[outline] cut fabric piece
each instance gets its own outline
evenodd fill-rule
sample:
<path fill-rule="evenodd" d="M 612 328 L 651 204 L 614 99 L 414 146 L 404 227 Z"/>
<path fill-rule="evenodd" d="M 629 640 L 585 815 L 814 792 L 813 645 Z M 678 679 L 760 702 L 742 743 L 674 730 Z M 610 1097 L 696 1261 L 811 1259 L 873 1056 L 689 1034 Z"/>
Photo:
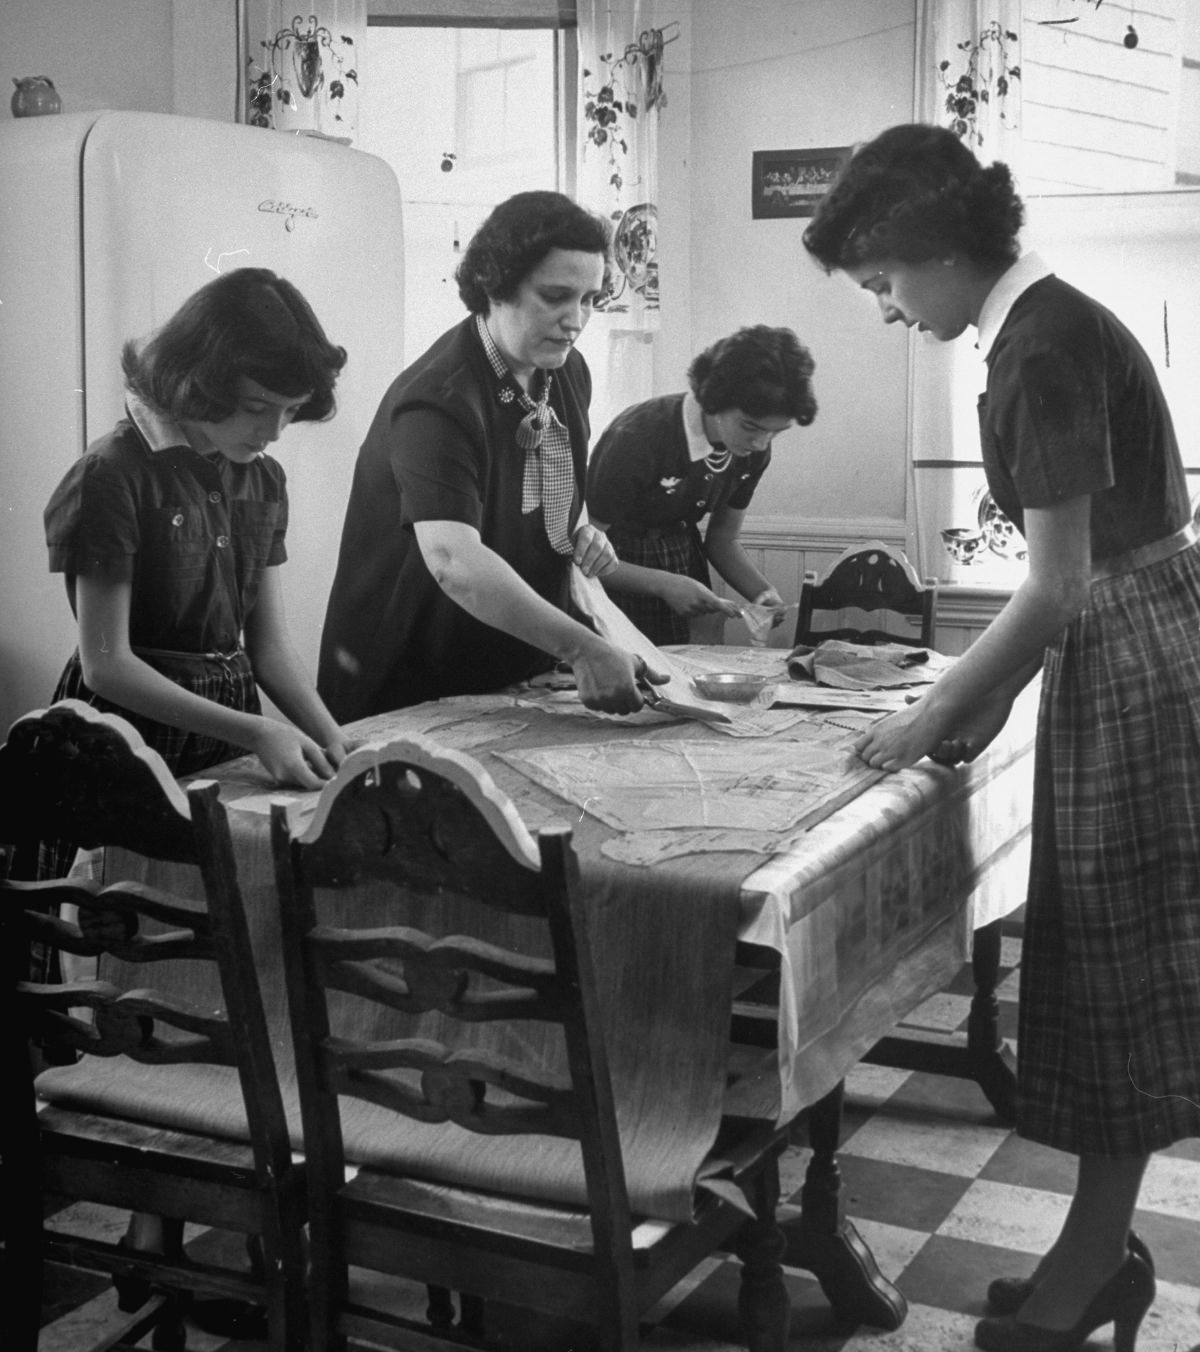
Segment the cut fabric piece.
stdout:
<path fill-rule="evenodd" d="M 848 690 L 879 690 L 933 683 L 944 665 L 932 651 L 899 644 L 879 645 L 861 645 L 838 640 L 828 640 L 814 647 L 798 644 L 787 657 L 787 669 L 792 679 Z"/>

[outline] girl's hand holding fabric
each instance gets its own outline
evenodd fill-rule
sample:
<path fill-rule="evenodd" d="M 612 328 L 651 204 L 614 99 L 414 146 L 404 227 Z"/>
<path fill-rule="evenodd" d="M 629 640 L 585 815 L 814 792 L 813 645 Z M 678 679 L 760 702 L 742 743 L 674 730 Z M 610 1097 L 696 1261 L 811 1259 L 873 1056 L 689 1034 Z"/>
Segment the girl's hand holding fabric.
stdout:
<path fill-rule="evenodd" d="M 348 735 L 340 728 L 336 736 L 328 739 L 323 748 L 326 757 L 335 770 L 340 767 L 343 761 L 360 742 Z"/>
<path fill-rule="evenodd" d="M 720 613 L 736 618 L 742 612 L 736 603 L 723 599 L 703 584 L 688 576 L 664 572 L 660 574 L 660 598 L 677 614 L 690 617 L 711 613 Z"/>
<path fill-rule="evenodd" d="M 784 620 L 786 612 L 786 605 L 779 593 L 772 587 L 768 587 L 752 600 L 753 605 L 775 610 L 771 620 L 771 628 L 778 627 Z"/>
<path fill-rule="evenodd" d="M 277 782 L 315 791 L 335 773 L 336 765 L 329 755 L 311 738 L 292 726 L 265 717 L 261 719 L 262 726 L 255 740 L 253 749 L 269 773 Z"/>
<path fill-rule="evenodd" d="M 573 561 L 587 577 L 601 577 L 611 572 L 617 567 L 618 561 L 616 554 L 606 534 L 587 522 L 575 531 Z"/>

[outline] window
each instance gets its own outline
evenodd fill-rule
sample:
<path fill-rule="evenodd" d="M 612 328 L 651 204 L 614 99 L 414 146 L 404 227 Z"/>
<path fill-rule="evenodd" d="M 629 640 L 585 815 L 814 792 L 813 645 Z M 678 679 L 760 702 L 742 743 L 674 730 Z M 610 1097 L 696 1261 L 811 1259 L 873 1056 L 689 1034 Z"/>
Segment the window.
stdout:
<path fill-rule="evenodd" d="M 405 300 L 405 362 L 415 359 L 443 332 L 465 316 L 453 277 L 464 246 L 493 206 L 518 191 L 560 187 L 559 91 L 575 80 L 560 29 L 546 28 L 383 26 L 370 25 L 364 43 L 357 147 L 387 161 L 397 173 L 404 204 Z"/>
<path fill-rule="evenodd" d="M 1200 184 L 1200 6 L 1193 0 L 1157 0 L 1154 6 L 1098 4 L 1093 0 L 1026 0 L 1019 53 L 1012 54 L 1021 67 L 1021 100 L 1022 184 L 1027 192 L 1156 191 Z"/>

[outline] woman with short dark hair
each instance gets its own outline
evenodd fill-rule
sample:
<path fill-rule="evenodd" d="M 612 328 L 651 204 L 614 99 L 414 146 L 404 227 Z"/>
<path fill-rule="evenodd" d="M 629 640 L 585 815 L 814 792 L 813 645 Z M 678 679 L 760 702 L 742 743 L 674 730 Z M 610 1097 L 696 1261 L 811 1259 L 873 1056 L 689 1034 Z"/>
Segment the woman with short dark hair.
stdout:
<path fill-rule="evenodd" d="M 616 563 L 607 538 L 581 517 L 591 383 L 586 364 L 574 346 L 604 285 L 609 233 L 604 222 L 559 193 L 529 191 L 498 205 L 476 232 L 457 271 L 460 294 L 470 314 L 406 369 L 387 391 L 359 454 L 321 643 L 318 688 L 343 721 L 444 696 L 492 691 L 546 671 L 558 660 L 573 666 L 581 700 L 590 707 L 616 713 L 635 712 L 643 703 L 637 684 L 645 665 L 568 614 L 570 569 L 574 563 L 588 576 L 604 574 Z"/>
<path fill-rule="evenodd" d="M 776 624 L 783 618 L 783 598 L 750 560 L 740 540 L 741 522 L 771 458 L 772 439 L 791 425 L 809 426 L 817 410 L 812 388 L 813 358 L 791 329 L 759 325 L 738 330 L 698 354 L 689 367 L 687 392 L 656 397 L 622 411 L 601 436 L 589 464 L 587 502 L 594 525 L 608 530 L 620 563 L 603 580 L 616 603 L 656 645 L 687 643 L 692 636 L 692 621 L 708 615 L 739 616 L 743 606 L 712 591 L 709 564 L 744 601 L 767 610 Z M 702 537 L 699 523 L 708 520 Z"/>
<path fill-rule="evenodd" d="M 1017 1128 L 1024 1137 L 1078 1156 L 1077 1186 L 1060 1235 L 1029 1278 L 999 1278 L 987 1290 L 992 1314 L 977 1325 L 976 1343 L 992 1352 L 1068 1352 L 1110 1322 L 1119 1352 L 1133 1352 L 1138 1328 L 1156 1293 L 1152 1262 L 1130 1226 L 1150 1154 L 1200 1132 L 1200 551 L 1171 417 L 1150 358 L 1117 317 L 1017 247 L 1023 211 L 1006 165 L 985 166 L 947 129 L 916 125 L 890 128 L 856 153 L 823 200 L 803 238 L 825 269 L 840 270 L 878 303 L 883 318 L 949 341 L 975 326 L 988 373 L 979 411 L 984 464 L 991 495 L 1028 541 L 1029 572 L 990 627 L 918 703 L 873 725 L 856 743 L 869 766 L 896 771 L 927 755 L 950 763 L 974 758 L 1002 728 L 1017 692 L 1043 667 L 1034 790 L 1032 856 L 1021 967 Z"/>
<path fill-rule="evenodd" d="M 540 190 L 520 193 L 499 204 L 483 222 L 470 241 L 454 275 L 461 300 L 471 314 L 487 314 L 493 302 L 512 301 L 522 283 L 553 249 L 594 254 L 602 257 L 607 271 L 610 242 L 609 228 L 602 219 L 559 192 Z"/>

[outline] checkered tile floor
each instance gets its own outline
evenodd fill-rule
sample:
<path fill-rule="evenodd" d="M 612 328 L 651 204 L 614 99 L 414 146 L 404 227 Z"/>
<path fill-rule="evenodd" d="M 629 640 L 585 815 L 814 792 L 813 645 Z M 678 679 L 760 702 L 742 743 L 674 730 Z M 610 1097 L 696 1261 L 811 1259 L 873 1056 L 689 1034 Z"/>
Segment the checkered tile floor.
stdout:
<path fill-rule="evenodd" d="M 967 1352 L 988 1281 L 998 1274 L 1028 1272 L 1056 1234 L 1074 1183 L 1074 1160 L 1024 1141 L 998 1123 L 982 1094 L 972 1083 L 863 1065 L 849 1076 L 840 1164 L 848 1211 L 884 1273 L 902 1289 L 910 1305 L 907 1320 L 895 1333 L 838 1325 L 814 1279 L 799 1270 L 786 1274 L 793 1306 L 791 1347 L 815 1352 Z M 1200 1345 L 1200 1140 L 1190 1140 L 1153 1159 L 1142 1193 L 1137 1228 L 1154 1253 L 1159 1293 L 1138 1339 L 1138 1352 L 1186 1352 Z M 737 1263 L 715 1259 L 671 1293 L 654 1313 L 643 1347 L 681 1352 L 736 1352 Z M 111 1289 L 88 1274 L 55 1271 L 47 1293 L 41 1352 L 73 1352 L 90 1344 L 116 1311 Z M 917 1009 L 907 1023 L 944 1032 L 965 1027 L 972 984 L 966 968 L 949 988 Z M 1003 1033 L 1014 1038 L 1018 941 L 1004 940 Z M 549 1329 L 512 1330 L 516 1352 L 567 1352 L 572 1343 Z M 798 1195 L 809 1153 L 799 1144 L 784 1157 L 784 1196 Z M 189 1352 L 252 1351 L 256 1343 L 228 1343 L 197 1330 L 189 1332 Z M 125 1218 L 95 1213 L 95 1225 L 120 1232 Z M 396 1304 L 421 1308 L 424 1293 L 400 1290 Z M 1111 1345 L 1111 1325 L 1086 1344 L 1096 1352 Z"/>

